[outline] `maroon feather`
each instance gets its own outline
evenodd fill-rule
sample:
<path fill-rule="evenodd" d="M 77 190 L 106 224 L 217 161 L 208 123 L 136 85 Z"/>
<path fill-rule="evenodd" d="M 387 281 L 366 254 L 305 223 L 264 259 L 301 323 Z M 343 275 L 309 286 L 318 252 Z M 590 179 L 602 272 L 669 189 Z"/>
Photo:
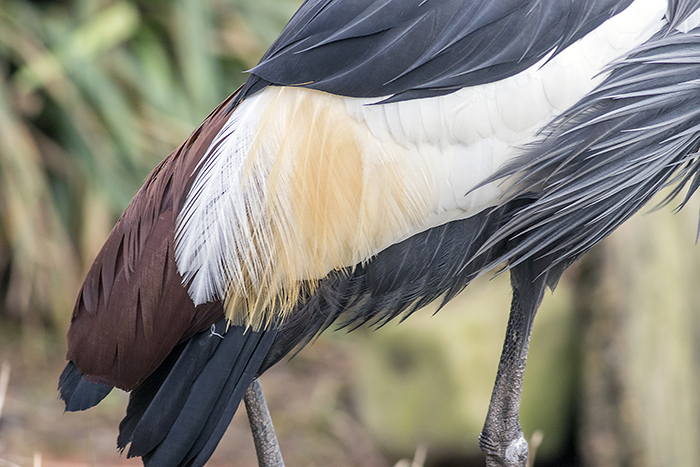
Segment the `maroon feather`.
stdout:
<path fill-rule="evenodd" d="M 223 317 L 223 306 L 220 301 L 203 304 L 196 307 L 188 295 L 176 266 L 174 252 L 175 221 L 194 179 L 197 166 L 232 111 L 235 92 L 215 110 L 192 134 L 185 142 L 154 169 L 115 226 L 88 273 L 78 297 L 68 334 L 68 357 L 89 380 L 129 390 L 139 385 L 160 365 L 175 345 L 204 330 Z"/>

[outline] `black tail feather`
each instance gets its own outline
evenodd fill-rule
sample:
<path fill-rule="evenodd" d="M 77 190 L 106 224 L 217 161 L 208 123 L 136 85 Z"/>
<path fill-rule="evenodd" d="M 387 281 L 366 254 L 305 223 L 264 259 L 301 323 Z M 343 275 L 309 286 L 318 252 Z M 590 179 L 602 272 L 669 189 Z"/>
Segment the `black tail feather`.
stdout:
<path fill-rule="evenodd" d="M 171 352 L 163 363 L 140 385 L 132 391 L 130 396 L 126 414 L 119 427 L 119 435 L 117 441 L 118 448 L 123 451 L 128 444 L 134 439 L 134 432 L 150 406 L 158 392 L 175 365 L 187 344 L 182 343 Z"/>
<path fill-rule="evenodd" d="M 226 324 L 222 321 L 215 330 L 201 333 L 190 339 L 160 385 L 155 386 L 149 391 L 148 387 L 139 393 L 133 392 L 130 398 L 130 405 L 138 406 L 148 404 L 129 437 L 124 436 L 119 447 L 124 448 L 127 442 L 131 442 L 128 457 L 143 456 L 155 449 L 159 443 L 163 441 L 174 426 L 178 417 L 190 398 L 193 385 L 210 361 L 223 339 L 219 336 L 223 334 Z M 129 411 L 122 423 L 126 423 L 130 416 Z M 234 360 L 237 353 L 232 348 L 232 356 Z M 237 339 L 230 339 L 232 343 Z M 213 374 L 210 378 L 218 376 Z"/>
<path fill-rule="evenodd" d="M 113 388 L 104 384 L 91 382 L 86 379 L 72 361 L 69 361 L 60 377 L 58 386 L 59 396 L 65 403 L 65 410 L 70 412 L 86 410 L 96 405 L 104 399 L 110 392 Z"/>
<path fill-rule="evenodd" d="M 249 361 L 241 374 L 237 375 L 237 370 L 232 371 L 227 383 L 218 400 L 200 435 L 182 465 L 197 467 L 204 465 L 213 453 L 218 443 L 225 433 L 246 391 L 255 377 L 269 349 L 274 341 L 276 332 L 266 332 L 261 335 L 259 340 L 252 339 L 246 342 L 251 344 L 249 349 L 244 349 L 244 356 L 250 352 L 250 356 L 243 359 Z"/>
<path fill-rule="evenodd" d="M 120 426 L 119 447 L 123 449 L 130 442 L 129 457 L 142 456 L 146 467 L 201 466 L 208 460 L 227 428 L 246 390 L 256 375 L 276 335 L 275 330 L 257 332 L 237 326 L 232 326 L 226 331 L 226 321 L 221 319 L 211 330 L 195 336 L 186 344 L 176 348 L 163 365 L 138 388 L 132 392 L 126 417 Z"/>

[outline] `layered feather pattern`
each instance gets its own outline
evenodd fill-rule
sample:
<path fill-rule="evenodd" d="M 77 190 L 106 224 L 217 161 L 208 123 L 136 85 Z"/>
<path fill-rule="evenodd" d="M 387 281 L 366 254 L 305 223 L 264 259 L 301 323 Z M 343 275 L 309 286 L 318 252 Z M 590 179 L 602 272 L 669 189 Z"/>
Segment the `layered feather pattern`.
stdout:
<path fill-rule="evenodd" d="M 539 141 L 533 143 L 523 156 L 513 161 L 493 178 L 515 176 L 518 180 L 508 195 L 515 198 L 523 193 L 538 192 L 538 200 L 520 212 L 486 244 L 484 249 L 505 238 L 521 237 L 520 245 L 500 259 L 515 265 L 524 259 L 554 254 L 563 262 L 570 262 L 584 253 L 641 208 L 662 188 L 677 182 L 667 201 L 689 186 L 684 203 L 700 186 L 700 164 L 698 153 L 700 146 L 700 27 L 685 33 L 672 29 L 669 25 L 626 57 L 611 65 L 610 75 L 598 88 L 545 128 Z"/>
<path fill-rule="evenodd" d="M 220 320 L 208 331 L 202 332 L 177 348 L 161 368 L 147 379 L 141 387 L 132 392 L 126 416 L 120 425 L 119 448 L 123 449 L 130 443 L 128 457 L 141 456 L 146 466 L 204 465 L 213 452 L 235 413 L 241 398 L 255 376 L 274 339 L 275 331 L 258 333 L 239 327 L 229 327 L 224 320 Z"/>
<path fill-rule="evenodd" d="M 658 0 L 642 0 L 583 40 L 515 76 L 436 97 L 410 101 L 386 102 L 383 98 L 367 99 L 346 98 L 306 89 L 270 86 L 243 100 L 209 148 L 177 223 L 177 264 L 195 304 L 225 299 L 228 317 L 235 323 L 263 329 L 272 319 L 281 322 L 288 318 L 302 297 L 314 294 L 320 280 L 332 271 L 363 264 L 386 247 L 434 226 L 473 215 L 498 203 L 503 187 L 478 185 L 518 152 L 515 146 L 527 143 L 535 132 L 593 88 L 604 65 L 648 37 L 651 25 L 658 26 L 664 9 Z M 620 27 L 630 22 L 637 23 L 634 27 Z"/>
<path fill-rule="evenodd" d="M 525 70 L 550 54 L 557 54 L 630 5 L 632 0 L 587 0 L 565 1 L 527 0 L 476 0 L 472 1 L 436 0 L 310 0 L 303 5 L 257 66 L 251 70 L 255 78 L 246 85 L 252 92 L 267 83 L 303 86 L 345 96 L 362 97 L 390 97 L 394 100 L 430 97 L 449 93 L 461 88 L 501 80 Z"/>
<path fill-rule="evenodd" d="M 227 119 L 233 101 L 232 97 L 221 104 L 187 141 L 154 169 L 112 231 L 90 270 L 77 299 L 68 334 L 68 357 L 89 380 L 128 390 L 135 388 L 159 366 L 177 343 L 204 329 L 223 316 L 223 303 L 214 301 L 195 307 L 182 283 L 175 261 L 175 219 L 193 182 L 198 162 Z"/>
<path fill-rule="evenodd" d="M 196 303 L 226 298 L 230 317 L 238 324 L 251 325 L 257 329 L 267 324 L 272 317 L 264 311 L 281 313 L 281 319 L 296 305 L 302 294 L 313 293 L 316 281 L 336 268 L 352 266 L 413 231 L 428 215 L 435 202 L 434 182 L 429 163 L 420 157 L 412 163 L 406 163 L 406 150 L 396 145 L 379 149 L 384 157 L 372 159 L 367 146 L 372 144 L 370 131 L 349 116 L 342 98 L 310 91 L 279 88 L 272 88 L 243 103 L 239 110 L 241 121 L 234 116 L 215 141 L 179 219 L 178 242 L 178 265 Z M 254 108 L 254 126 L 247 127 L 247 104 Z"/>

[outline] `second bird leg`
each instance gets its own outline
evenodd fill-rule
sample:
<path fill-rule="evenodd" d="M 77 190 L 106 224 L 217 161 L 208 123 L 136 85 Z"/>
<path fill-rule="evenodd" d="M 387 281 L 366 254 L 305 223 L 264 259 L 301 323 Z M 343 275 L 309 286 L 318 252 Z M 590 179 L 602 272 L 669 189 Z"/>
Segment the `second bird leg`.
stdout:
<path fill-rule="evenodd" d="M 546 273 L 538 275 L 529 260 L 511 269 L 511 279 L 513 294 L 511 309 L 503 348 L 499 364 L 496 380 L 483 430 L 479 439 L 480 446 L 486 457 L 486 467 L 526 467 L 528 453 L 528 444 L 524 437 L 519 421 L 519 412 L 523 380 L 533 319 L 542 298 L 546 282 Z"/>
<path fill-rule="evenodd" d="M 254 441 L 259 467 L 284 467 L 284 463 L 269 412 L 259 380 L 256 377 L 244 395 L 244 401 Z"/>

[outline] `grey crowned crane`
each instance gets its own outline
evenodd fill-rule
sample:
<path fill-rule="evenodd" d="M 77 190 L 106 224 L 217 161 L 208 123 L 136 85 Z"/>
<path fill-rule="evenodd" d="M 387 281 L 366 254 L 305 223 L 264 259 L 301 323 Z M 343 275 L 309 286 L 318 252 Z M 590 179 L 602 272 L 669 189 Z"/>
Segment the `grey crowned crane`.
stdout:
<path fill-rule="evenodd" d="M 479 275 L 504 264 L 511 276 L 513 299 L 504 347 L 480 444 L 490 466 L 524 466 L 528 448 L 519 425 L 518 410 L 532 322 L 546 287 L 553 289 L 565 269 L 647 203 L 663 187 L 674 185 L 667 202 L 687 187 L 683 205 L 700 184 L 700 0 L 306 0 L 239 90 L 213 111 L 194 133 L 153 171 L 114 228 L 90 270 L 78 297 L 68 335 L 68 364 L 58 384 L 67 410 L 83 410 L 100 402 L 113 386 L 132 392 L 117 444 L 149 466 L 202 466 L 210 457 L 248 388 L 257 376 L 333 324 L 352 328 L 404 317 L 432 301 L 449 301 Z"/>

